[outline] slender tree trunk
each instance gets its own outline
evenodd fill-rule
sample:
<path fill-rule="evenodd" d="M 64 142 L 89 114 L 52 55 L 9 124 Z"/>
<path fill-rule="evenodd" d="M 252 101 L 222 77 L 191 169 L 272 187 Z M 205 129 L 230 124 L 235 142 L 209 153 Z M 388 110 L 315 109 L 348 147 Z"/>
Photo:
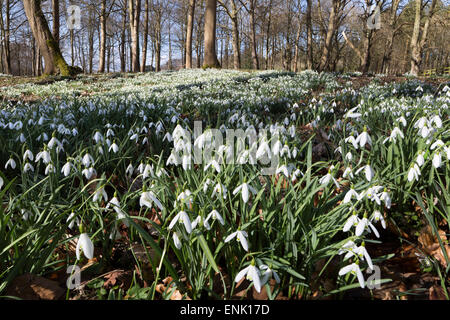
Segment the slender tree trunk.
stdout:
<path fill-rule="evenodd" d="M 299 43 L 300 39 L 301 27 L 300 18 L 299 20 L 299 24 L 297 30 L 295 44 L 294 64 L 293 70 L 294 72 L 298 72 L 298 68 L 299 52 Z"/>
<path fill-rule="evenodd" d="M 321 57 L 319 67 L 319 71 L 324 71 L 327 66 L 329 62 L 329 58 L 331 50 L 332 39 L 335 31 L 336 25 L 336 19 L 339 2 L 341 0 L 333 0 L 332 3 L 327 32 L 325 38 L 325 40 Z"/>
<path fill-rule="evenodd" d="M 233 55 L 233 63 L 234 69 L 240 69 L 241 67 L 241 59 L 240 46 L 240 42 L 238 24 L 238 20 L 237 15 L 231 19 L 232 23 L 232 35 Z"/>
<path fill-rule="evenodd" d="M 140 72 L 139 46 L 139 23 L 141 4 L 141 0 L 128 0 L 129 14 L 129 18 L 131 41 L 131 70 L 134 72 Z"/>
<path fill-rule="evenodd" d="M 265 68 L 266 70 L 269 69 L 269 64 L 270 58 L 269 54 L 270 50 L 270 35 L 272 16 L 272 0 L 270 0 L 268 5 L 269 11 L 267 20 L 266 31 L 266 36 L 267 34 L 266 41 L 266 63 Z"/>
<path fill-rule="evenodd" d="M 205 49 L 204 66 L 207 67 L 220 67 L 217 57 L 216 50 L 216 20 L 217 0 L 206 0 L 205 20 L 204 37 L 204 45 Z"/>
<path fill-rule="evenodd" d="M 98 72 L 102 74 L 105 70 L 105 57 L 106 35 L 106 0 L 101 0 L 100 24 L 100 39 L 99 60 L 99 67 Z"/>
<path fill-rule="evenodd" d="M 3 15 L 0 19 L 3 38 L 3 56 L 0 56 L 0 59 L 4 58 L 3 62 L 3 66 L 4 72 L 6 74 L 10 74 L 12 73 L 11 62 L 10 39 L 10 0 L 6 0 L 5 3 L 5 20 L 3 23 Z M 2 9 L 1 6 L 0 9 Z"/>
<path fill-rule="evenodd" d="M 144 29 L 143 39 L 142 56 L 142 63 L 140 67 L 140 72 L 145 72 L 147 54 L 148 40 L 148 34 L 149 14 L 149 0 L 146 0 L 145 2 Z"/>
<path fill-rule="evenodd" d="M 400 0 L 393 0 L 390 11 L 390 15 L 388 25 L 388 34 L 386 39 L 385 48 L 383 55 L 381 67 L 381 72 L 386 73 L 390 73 L 390 65 L 393 48 L 394 39 L 396 34 L 397 20 L 397 12 Z"/>
<path fill-rule="evenodd" d="M 250 23 L 251 31 L 250 35 L 251 39 L 251 46 L 252 60 L 253 68 L 257 70 L 259 69 L 259 62 L 257 53 L 256 34 L 255 10 L 255 0 L 250 0 Z"/>
<path fill-rule="evenodd" d="M 44 74 L 54 74 L 58 72 L 63 76 L 67 76 L 71 74 L 71 69 L 67 64 L 62 55 L 58 45 L 55 41 L 51 33 L 44 15 L 41 9 L 41 0 L 23 0 L 24 9 L 31 29 L 34 37 L 37 41 L 41 52 L 45 61 L 45 65 Z"/>
<path fill-rule="evenodd" d="M 196 0 L 189 0 L 189 5 L 187 21 L 187 25 L 186 44 L 186 69 L 188 69 L 192 68 L 192 46 L 193 32 L 194 22 L 195 8 Z"/>
<path fill-rule="evenodd" d="M 414 28 L 413 35 L 411 39 L 412 56 L 411 57 L 411 69 L 410 73 L 416 76 L 418 76 L 422 59 L 422 55 L 427 39 L 430 22 L 433 15 L 437 0 L 432 0 L 431 6 L 425 19 L 424 25 L 421 36 L 420 41 L 419 40 L 419 32 L 416 32 L 416 20 L 419 20 L 419 30 L 420 28 L 420 21 L 421 15 L 420 11 L 421 4 L 421 0 L 416 0 L 416 12 Z M 419 18 L 417 15 L 419 11 Z"/>
<path fill-rule="evenodd" d="M 168 40 L 169 44 L 168 45 L 169 49 L 168 58 L 168 69 L 171 70 L 173 69 L 172 56 L 172 51 L 171 34 L 171 26 L 169 21 Z"/>
<path fill-rule="evenodd" d="M 312 69 L 313 67 L 313 57 L 312 38 L 312 24 L 311 19 L 312 13 L 311 15 L 312 7 L 312 0 L 307 0 L 306 24 L 307 32 L 307 59 L 306 63 L 307 69 Z"/>
<path fill-rule="evenodd" d="M 55 41 L 58 45 L 59 47 L 60 37 L 60 9 L 59 11 L 60 1 L 58 0 L 52 0 L 52 5 L 53 25 L 53 29 L 52 31 Z"/>
<path fill-rule="evenodd" d="M 126 70 L 126 35 L 127 15 L 127 9 L 126 5 L 124 5 L 123 9 L 122 22 L 121 39 L 120 52 L 121 72 L 125 72 Z"/>

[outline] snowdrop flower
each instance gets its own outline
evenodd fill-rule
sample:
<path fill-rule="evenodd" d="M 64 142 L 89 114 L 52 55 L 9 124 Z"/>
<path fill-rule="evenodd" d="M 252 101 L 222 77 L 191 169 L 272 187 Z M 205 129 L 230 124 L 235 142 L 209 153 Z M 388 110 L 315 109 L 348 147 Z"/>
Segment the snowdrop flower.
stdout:
<path fill-rule="evenodd" d="M 118 145 L 114 142 L 109 148 L 109 152 L 111 152 L 111 150 L 115 153 L 116 153 L 120 150 L 119 149 Z"/>
<path fill-rule="evenodd" d="M 243 201 L 245 202 L 243 203 L 247 203 L 249 199 L 249 191 L 255 195 L 257 194 L 257 191 L 250 185 L 245 182 L 244 182 L 233 191 L 233 195 L 236 195 L 240 190 L 241 192 Z"/>
<path fill-rule="evenodd" d="M 103 141 L 103 137 L 101 133 L 98 131 L 97 130 L 94 134 L 93 138 L 96 144 L 97 144 L 101 141 Z"/>
<path fill-rule="evenodd" d="M 64 150 L 62 144 L 53 134 L 52 137 L 48 144 L 48 147 L 51 151 L 56 144 L 57 148 L 57 152 L 59 152 L 59 150 Z"/>
<path fill-rule="evenodd" d="M 115 136 L 114 132 L 110 127 L 107 131 L 106 135 L 107 137 L 114 136 Z"/>
<path fill-rule="evenodd" d="M 30 150 L 26 150 L 23 155 L 23 161 L 25 162 L 27 158 L 31 161 L 35 160 L 34 159 L 34 156 L 32 152 Z"/>
<path fill-rule="evenodd" d="M 292 157 L 294 160 L 297 156 L 299 151 L 297 147 L 295 145 L 292 151 Z"/>
<path fill-rule="evenodd" d="M 350 136 L 346 138 L 343 140 L 347 143 L 350 142 L 356 150 L 357 148 L 358 150 L 358 143 L 357 143 L 355 138 L 353 137 L 355 136 Z"/>
<path fill-rule="evenodd" d="M 190 234 L 192 231 L 192 225 L 190 220 L 189 217 L 185 211 L 180 211 L 174 218 L 169 225 L 168 229 L 171 230 L 175 225 L 178 221 L 180 221 L 184 224 L 186 231 Z"/>
<path fill-rule="evenodd" d="M 442 128 L 442 122 L 441 118 L 437 115 L 434 115 L 431 120 L 431 122 L 434 122 L 437 128 Z"/>
<path fill-rule="evenodd" d="M 213 181 L 209 178 L 207 178 L 207 179 L 204 183 L 203 188 L 203 192 L 206 193 L 209 187 L 212 182 Z"/>
<path fill-rule="evenodd" d="M 12 157 L 10 157 L 10 159 L 6 162 L 5 167 L 6 170 L 8 167 L 9 166 L 13 169 L 17 168 L 16 167 L 16 163 Z"/>
<path fill-rule="evenodd" d="M 94 164 L 95 161 L 94 160 L 92 156 L 88 153 L 86 153 L 82 159 L 82 164 L 86 167 L 88 167 Z"/>
<path fill-rule="evenodd" d="M 143 174 L 145 167 L 145 166 L 142 161 L 141 161 L 138 167 L 137 166 L 137 171 L 138 169 L 139 174 Z"/>
<path fill-rule="evenodd" d="M 30 163 L 26 162 L 24 166 L 24 170 L 23 168 L 24 173 L 25 173 L 29 171 L 30 171 L 34 172 L 34 168 Z"/>
<path fill-rule="evenodd" d="M 4 184 L 4 181 L 2 177 L 0 175 L 0 191 Z"/>
<path fill-rule="evenodd" d="M 182 244 L 180 240 L 178 232 L 174 232 L 173 234 L 173 238 L 174 244 L 177 249 L 181 249 L 182 245 Z"/>
<path fill-rule="evenodd" d="M 406 127 L 407 123 L 406 119 L 402 116 L 398 118 L 395 120 L 399 122 L 404 126 L 402 127 Z"/>
<path fill-rule="evenodd" d="M 357 215 L 355 210 L 352 215 L 349 217 L 344 225 L 343 230 L 343 232 L 348 232 L 352 226 L 357 226 L 360 220 Z"/>
<path fill-rule="evenodd" d="M 134 140 L 136 144 L 139 138 L 138 134 L 134 133 L 136 134 L 133 134 L 130 138 L 130 140 Z"/>
<path fill-rule="evenodd" d="M 277 138 L 275 143 L 273 143 L 272 148 L 272 154 L 275 156 L 279 155 L 280 152 L 282 148 L 282 145 L 279 139 L 278 140 Z"/>
<path fill-rule="evenodd" d="M 373 264 L 370 256 L 367 251 L 365 247 L 365 243 L 363 241 L 361 245 L 356 249 L 356 253 L 361 260 L 365 260 L 367 263 L 370 269 L 373 270 Z"/>
<path fill-rule="evenodd" d="M 144 168 L 143 173 L 143 177 L 141 178 L 145 179 L 151 176 L 152 177 L 154 177 L 154 173 L 153 166 L 147 163 Z"/>
<path fill-rule="evenodd" d="M 247 267 L 240 271 L 237 275 L 235 279 L 236 284 L 237 283 L 242 280 L 245 276 L 250 281 L 252 281 L 255 288 L 258 293 L 261 291 L 261 282 L 258 269 L 254 266 L 254 261 L 252 261 L 252 263 Z"/>
<path fill-rule="evenodd" d="M 117 214 L 117 219 L 119 220 L 123 220 L 124 224 L 128 227 L 129 225 L 127 219 L 126 221 L 126 216 L 125 212 L 121 209 L 120 203 L 118 199 L 116 194 L 114 194 L 114 196 L 108 203 L 106 207 L 108 210 L 111 206 Z"/>
<path fill-rule="evenodd" d="M 368 163 L 368 164 L 362 167 L 356 171 L 356 174 L 359 174 L 364 168 L 364 172 L 365 174 L 366 180 L 370 182 L 374 176 L 374 172 L 371 166 L 370 167 L 370 163 Z"/>
<path fill-rule="evenodd" d="M 242 231 L 238 229 L 237 231 L 233 233 L 228 236 L 227 237 L 224 242 L 226 243 L 236 237 L 237 241 L 239 241 L 244 250 L 248 252 L 248 244 L 247 239 L 248 235 L 247 232 L 243 231 Z"/>
<path fill-rule="evenodd" d="M 163 210 L 163 206 L 160 201 L 156 198 L 155 194 L 151 191 L 146 191 L 145 188 L 144 188 L 140 198 L 140 205 L 141 207 L 146 206 L 149 208 L 152 208 L 153 206 L 152 202 L 153 203 L 154 202 L 160 210 Z"/>
<path fill-rule="evenodd" d="M 217 173 L 220 173 L 221 172 L 221 168 L 219 164 L 216 160 L 212 159 L 214 160 L 212 160 L 205 166 L 204 171 L 207 171 L 209 167 L 213 167 Z"/>
<path fill-rule="evenodd" d="M 80 258 L 80 249 L 82 250 L 84 255 L 87 259 L 91 259 L 93 258 L 94 250 L 94 246 L 92 242 L 87 233 L 82 233 L 79 238 L 76 248 L 76 256 L 78 261 Z"/>
<path fill-rule="evenodd" d="M 345 159 L 349 161 L 351 161 L 353 157 L 351 152 L 350 151 L 346 153 L 348 154 L 345 155 Z"/>
<path fill-rule="evenodd" d="M 45 171 L 45 175 L 48 175 L 50 173 L 55 173 L 56 171 L 56 169 L 52 163 L 49 163 L 46 168 Z"/>
<path fill-rule="evenodd" d="M 392 131 L 389 137 L 384 140 L 383 143 L 384 144 L 389 140 L 391 142 L 396 142 L 397 136 L 400 136 L 403 140 L 404 136 L 404 135 L 401 130 L 397 127 L 395 127 Z"/>
<path fill-rule="evenodd" d="M 410 182 L 415 179 L 417 182 L 419 179 L 419 177 L 421 173 L 419 167 L 415 162 L 410 168 L 408 172 L 408 181 Z"/>
<path fill-rule="evenodd" d="M 227 193 L 227 189 L 223 184 L 219 183 L 217 183 L 213 190 L 211 197 L 215 197 L 217 194 L 217 196 L 221 195 L 225 201 L 226 199 Z"/>
<path fill-rule="evenodd" d="M 102 199 L 102 198 L 106 201 L 108 201 L 108 197 L 106 191 L 105 192 L 104 187 L 101 187 L 95 191 L 94 194 L 93 198 L 93 202 L 97 202 L 97 201 Z"/>
<path fill-rule="evenodd" d="M 127 166 L 126 170 L 126 174 L 130 176 L 133 174 L 134 170 L 134 169 L 131 163 Z"/>
<path fill-rule="evenodd" d="M 72 211 L 68 218 L 67 218 L 66 222 L 69 222 L 68 228 L 71 229 L 74 227 L 75 223 L 76 223 L 78 227 L 80 225 L 80 221 L 79 221 L 78 217 L 76 217 L 74 212 Z"/>
<path fill-rule="evenodd" d="M 355 263 L 353 263 L 351 264 L 346 266 L 341 269 L 340 270 L 338 274 L 340 275 L 338 276 L 342 276 L 350 272 L 353 274 L 355 274 L 357 277 L 361 288 L 363 288 L 365 287 L 365 283 L 364 278 L 360 269 L 359 264 Z"/>
<path fill-rule="evenodd" d="M 96 170 L 92 167 L 88 167 L 90 168 L 86 168 L 82 170 L 82 174 L 86 177 L 87 180 L 90 180 L 92 176 L 97 174 Z"/>
<path fill-rule="evenodd" d="M 320 177 L 319 183 L 324 186 L 328 185 L 328 183 L 332 180 L 336 186 L 336 188 L 339 188 L 339 184 L 336 180 L 332 175 L 331 172 L 334 168 L 333 164 L 329 169 L 327 174 L 321 178 Z"/>
<path fill-rule="evenodd" d="M 359 195 L 358 194 L 352 186 L 349 191 L 346 194 L 344 198 L 343 203 L 345 204 L 351 201 L 352 197 L 355 197 L 355 199 L 358 199 Z"/>
<path fill-rule="evenodd" d="M 214 209 L 214 210 L 211 211 L 207 217 L 204 222 L 208 225 L 207 229 L 210 230 L 208 222 L 211 217 L 214 221 L 215 220 L 217 219 L 222 226 L 224 225 L 224 221 L 222 217 L 218 211 Z"/>
<path fill-rule="evenodd" d="M 355 107 L 351 109 L 345 114 L 344 118 L 359 118 L 361 115 L 361 113 L 354 113 L 354 111 L 360 106 L 356 106 L 358 107 Z"/>
<path fill-rule="evenodd" d="M 204 219 L 199 215 L 198 214 L 197 218 L 193 220 L 191 224 L 193 231 L 197 226 L 198 225 L 203 225 L 208 231 L 211 228 L 209 224 L 206 220 L 202 220 Z"/>
<path fill-rule="evenodd" d="M 291 158 L 291 154 L 288 146 L 287 145 L 286 143 L 280 151 L 280 157 L 283 157 L 285 154 L 289 157 L 287 158 Z"/>
<path fill-rule="evenodd" d="M 48 164 L 51 160 L 51 158 L 49 152 L 47 150 L 47 146 L 44 146 L 44 150 L 38 153 L 36 156 L 35 162 L 37 163 L 38 162 L 42 159 L 44 163 L 44 164 Z"/>
<path fill-rule="evenodd" d="M 349 240 L 339 249 L 338 254 L 341 255 L 345 253 L 344 260 L 344 261 L 353 256 L 356 255 L 356 251 L 358 247 L 356 245 L 353 241 Z"/>
<path fill-rule="evenodd" d="M 380 221 L 383 228 L 386 229 L 386 224 L 385 220 L 383 216 L 379 210 L 375 210 L 371 218 L 371 221 L 376 221 L 376 222 Z"/>
<path fill-rule="evenodd" d="M 186 154 L 183 154 L 182 159 L 182 166 L 184 171 L 192 169 L 192 165 L 191 156 Z"/>
<path fill-rule="evenodd" d="M 372 145 L 372 141 L 368 133 L 367 134 L 367 129 L 368 128 L 364 127 L 363 132 L 359 135 L 358 136 L 355 141 L 358 145 L 359 143 L 359 147 L 362 148 L 364 147 L 366 143 L 370 145 L 370 146 Z"/>
<path fill-rule="evenodd" d="M 437 148 L 439 149 L 440 148 L 443 146 L 445 146 L 445 145 L 441 139 L 439 139 L 435 141 L 430 147 L 431 150 L 433 150 Z"/>
<path fill-rule="evenodd" d="M 441 152 L 434 152 L 432 161 L 433 165 L 435 168 L 439 168 L 440 167 L 442 163 L 442 159 Z"/>
<path fill-rule="evenodd" d="M 276 173 L 277 174 L 283 173 L 287 179 L 288 177 L 289 179 L 289 175 L 288 168 L 285 166 L 287 165 L 282 165 L 277 168 Z"/>
<path fill-rule="evenodd" d="M 292 174 L 291 177 L 291 181 L 294 182 L 295 182 L 300 175 L 303 176 L 304 176 L 303 171 L 302 173 L 300 169 L 296 169 Z"/>
<path fill-rule="evenodd" d="M 422 151 L 420 151 L 417 157 L 416 162 L 420 168 L 424 163 L 425 159 L 424 158 L 424 152 Z"/>
<path fill-rule="evenodd" d="M 169 165 L 179 165 L 180 163 L 179 159 L 178 158 L 174 152 L 172 150 L 172 152 L 166 162 L 167 167 Z"/>
<path fill-rule="evenodd" d="M 379 238 L 379 234 L 378 232 L 371 222 L 367 219 L 367 215 L 365 214 L 364 213 L 364 217 L 359 221 L 355 231 L 355 235 L 359 237 L 360 236 L 361 236 L 364 231 L 367 230 L 370 232 L 370 229 L 373 231 L 377 238 Z"/>
<path fill-rule="evenodd" d="M 61 172 L 62 173 L 63 173 L 66 178 L 70 173 L 71 169 L 73 166 L 71 162 L 69 161 L 67 161 L 65 165 L 62 167 Z"/>
<path fill-rule="evenodd" d="M 346 178 L 347 176 L 351 179 L 355 178 L 354 177 L 352 170 L 350 167 L 348 167 L 344 170 L 343 174 L 343 178 Z"/>
<path fill-rule="evenodd" d="M 383 192 L 381 194 L 380 198 L 383 202 L 384 201 L 386 208 L 389 209 L 391 208 L 391 199 L 388 193 L 386 187 Z"/>
<path fill-rule="evenodd" d="M 177 198 L 177 201 L 180 201 L 183 205 L 183 203 L 188 205 L 190 208 L 192 205 L 192 195 L 190 191 L 191 190 L 186 189 L 186 190 L 180 193 Z"/>
<path fill-rule="evenodd" d="M 273 277 L 275 279 L 276 283 L 280 283 L 282 281 L 277 273 L 277 272 L 268 266 L 263 264 L 263 265 L 260 266 L 260 270 L 263 270 L 261 281 L 261 285 L 263 286 L 265 284 L 269 281 L 269 279 Z"/>

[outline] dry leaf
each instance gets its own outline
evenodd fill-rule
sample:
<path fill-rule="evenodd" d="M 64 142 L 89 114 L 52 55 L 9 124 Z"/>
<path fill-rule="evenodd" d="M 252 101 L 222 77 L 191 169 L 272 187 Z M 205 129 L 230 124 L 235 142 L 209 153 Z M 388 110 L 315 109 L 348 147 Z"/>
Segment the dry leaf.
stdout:
<path fill-rule="evenodd" d="M 19 297 L 26 300 L 56 300 L 63 296 L 65 292 L 65 290 L 59 286 L 58 282 L 44 278 L 45 277 L 38 276 L 31 274 L 25 274 L 14 279 L 8 287 L 6 295 Z"/>

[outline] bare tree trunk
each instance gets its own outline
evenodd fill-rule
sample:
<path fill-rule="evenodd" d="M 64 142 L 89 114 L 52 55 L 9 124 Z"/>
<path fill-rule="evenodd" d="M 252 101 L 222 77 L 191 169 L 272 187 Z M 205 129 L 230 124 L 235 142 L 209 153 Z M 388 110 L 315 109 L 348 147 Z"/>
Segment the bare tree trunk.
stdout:
<path fill-rule="evenodd" d="M 171 34 L 171 25 L 169 21 L 168 40 L 169 44 L 168 63 L 168 69 L 171 70 L 173 69 L 172 56 L 172 51 Z"/>
<path fill-rule="evenodd" d="M 186 69 L 188 69 L 192 68 L 192 47 L 193 29 L 194 25 L 195 5 L 196 1 L 194 0 L 189 0 L 189 5 L 187 21 L 187 25 L 186 44 Z"/>
<path fill-rule="evenodd" d="M 336 18 L 339 4 L 339 0 L 332 0 L 331 12 L 330 13 L 328 27 L 326 35 L 322 53 L 321 58 L 320 57 L 319 71 L 324 71 L 327 66 L 329 62 L 329 58 L 331 50 L 332 39 L 335 31 L 336 25 Z"/>
<path fill-rule="evenodd" d="M 41 9 L 41 0 L 23 0 L 24 9 L 31 29 L 34 37 L 37 41 L 41 52 L 45 61 L 45 65 L 44 74 L 54 74 L 58 72 L 63 76 L 67 76 L 71 74 L 72 70 L 67 64 L 62 55 L 58 45 L 55 41 L 51 33 L 44 15 Z"/>
<path fill-rule="evenodd" d="M 240 69 L 241 67 L 241 59 L 240 46 L 240 42 L 238 24 L 238 20 L 237 15 L 231 20 L 232 22 L 232 35 L 233 55 L 233 63 L 234 69 Z"/>
<path fill-rule="evenodd" d="M 427 40 L 428 32 L 430 21 L 433 15 L 437 0 L 433 0 L 426 16 L 421 36 L 419 41 L 420 26 L 421 14 L 421 8 L 422 0 L 416 0 L 416 4 L 415 21 L 414 27 L 413 34 L 411 38 L 411 51 L 412 49 L 411 58 L 411 68 L 410 73 L 416 76 L 420 75 L 419 74 L 420 67 L 422 60 L 422 53 L 425 46 Z"/>
<path fill-rule="evenodd" d="M 269 69 L 269 64 L 270 58 L 269 54 L 270 50 L 270 34 L 272 18 L 272 4 L 273 0 L 270 0 L 268 6 L 268 16 L 266 24 L 266 36 L 267 34 L 266 41 L 266 59 L 265 64 L 266 62 L 265 68 L 266 70 Z"/>
<path fill-rule="evenodd" d="M 391 58 L 393 50 L 394 39 L 396 34 L 397 20 L 397 12 L 400 0 L 393 0 L 390 11 L 390 15 L 388 25 L 388 35 L 386 39 L 385 49 L 383 55 L 382 63 L 381 68 L 381 72 L 386 73 L 390 73 L 390 66 Z"/>
<path fill-rule="evenodd" d="M 139 21 L 141 5 L 141 0 L 128 0 L 129 14 L 129 18 L 131 41 L 131 70 L 134 72 L 140 72 L 139 46 Z"/>
<path fill-rule="evenodd" d="M 126 32 L 127 8 L 125 4 L 123 7 L 122 23 L 121 38 L 121 44 L 120 48 L 121 48 L 120 56 L 121 68 L 121 72 L 125 72 L 126 70 Z"/>
<path fill-rule="evenodd" d="M 251 32 L 250 36 L 251 40 L 251 46 L 252 60 L 253 68 L 257 70 L 259 69 L 259 62 L 257 53 L 256 34 L 255 12 L 255 4 L 256 0 L 250 0 L 250 22 Z"/>
<path fill-rule="evenodd" d="M 100 39 L 99 60 L 99 67 L 98 72 L 102 74 L 105 70 L 105 60 L 106 32 L 106 0 L 101 0 L 100 24 Z"/>
<path fill-rule="evenodd" d="M 89 69 L 89 73 L 93 73 L 93 68 L 94 48 L 94 35 L 95 31 L 94 18 L 94 8 L 91 6 L 89 6 L 89 14 L 88 35 L 88 47 Z"/>
<path fill-rule="evenodd" d="M 52 0 L 52 8 L 53 22 L 53 26 L 52 31 L 55 41 L 58 45 L 59 47 L 60 37 L 60 12 L 59 8 L 60 2 L 59 0 Z"/>
<path fill-rule="evenodd" d="M 312 4 L 312 0 L 307 0 L 306 24 L 307 32 L 307 60 L 306 64 L 307 68 L 311 70 L 313 67 L 313 58 L 312 37 L 312 25 L 311 18 Z"/>
<path fill-rule="evenodd" d="M 1 25 L 3 40 L 3 54 L 4 55 L 0 56 L 0 60 L 3 59 L 3 72 L 6 74 L 11 74 L 12 71 L 11 66 L 10 40 L 10 2 L 11 1 L 7 0 L 5 2 L 5 21 L 3 21 L 3 16 L 0 17 L 0 21 Z M 1 6 L 0 9 L 2 9 Z"/>
<path fill-rule="evenodd" d="M 146 0 L 145 2 L 144 29 L 143 39 L 142 56 L 142 63 L 140 67 L 140 72 L 145 72 L 147 54 L 148 40 L 148 34 L 149 14 L 149 0 Z"/>
<path fill-rule="evenodd" d="M 216 20 L 217 0 L 206 0 L 205 20 L 204 37 L 204 44 L 205 52 L 204 63 L 204 67 L 220 67 L 217 57 L 216 50 Z"/>

